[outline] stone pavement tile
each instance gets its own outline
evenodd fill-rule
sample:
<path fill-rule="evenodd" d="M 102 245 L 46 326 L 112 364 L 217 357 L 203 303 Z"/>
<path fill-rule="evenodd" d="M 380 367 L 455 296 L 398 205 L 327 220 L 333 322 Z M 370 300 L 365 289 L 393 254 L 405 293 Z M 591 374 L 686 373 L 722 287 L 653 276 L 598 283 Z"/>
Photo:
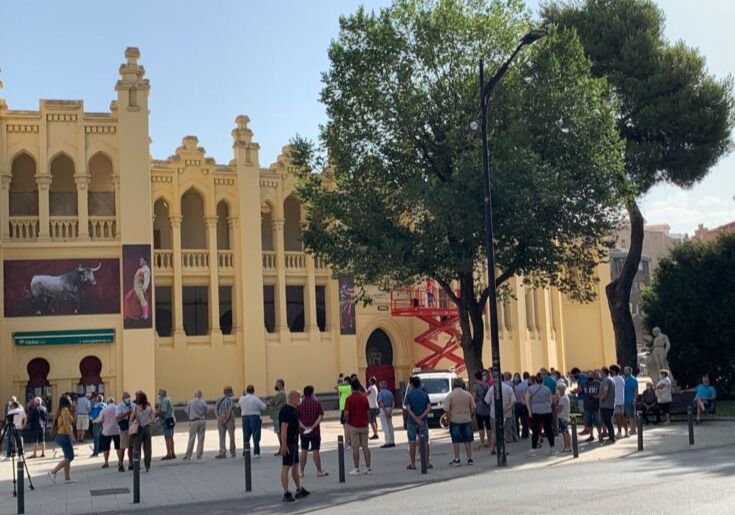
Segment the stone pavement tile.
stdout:
<path fill-rule="evenodd" d="M 86 501 L 75 501 L 66 503 L 66 514 L 75 514 L 88 513 L 92 511 L 92 503 L 91 499 Z"/>

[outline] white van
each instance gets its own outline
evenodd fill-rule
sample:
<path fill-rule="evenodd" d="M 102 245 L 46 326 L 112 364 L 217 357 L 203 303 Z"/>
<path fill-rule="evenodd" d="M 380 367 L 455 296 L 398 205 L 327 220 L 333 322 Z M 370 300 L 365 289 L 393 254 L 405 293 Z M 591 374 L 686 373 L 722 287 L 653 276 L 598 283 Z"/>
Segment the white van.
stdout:
<path fill-rule="evenodd" d="M 428 393 L 431 404 L 431 410 L 427 418 L 430 426 L 438 426 L 447 427 L 448 423 L 444 414 L 443 405 L 444 401 L 453 388 L 453 380 L 459 377 L 456 373 L 448 370 L 422 370 L 412 374 L 421 379 L 423 389 Z M 406 416 L 404 413 L 404 426 L 405 428 Z"/>

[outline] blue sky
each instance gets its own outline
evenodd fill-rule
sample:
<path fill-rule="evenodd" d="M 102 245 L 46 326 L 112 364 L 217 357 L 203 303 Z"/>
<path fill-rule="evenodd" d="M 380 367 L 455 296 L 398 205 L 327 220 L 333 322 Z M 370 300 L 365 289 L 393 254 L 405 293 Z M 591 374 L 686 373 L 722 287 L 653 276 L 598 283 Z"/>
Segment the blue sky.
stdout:
<path fill-rule="evenodd" d="M 107 111 L 113 96 L 117 73 L 126 46 L 138 46 L 152 88 L 150 104 L 151 152 L 156 159 L 172 155 L 184 135 L 195 134 L 208 153 L 222 163 L 232 159 L 230 132 L 237 114 L 247 114 L 261 148 L 261 165 L 268 166 L 295 133 L 316 138 L 318 124 L 324 121 L 324 111 L 318 100 L 321 72 L 327 69 L 326 47 L 337 32 L 338 15 L 352 12 L 359 4 L 375 9 L 389 0 L 235 0 L 211 2 L 182 0 L 176 2 L 129 0 L 125 2 L 38 0 L 3 0 L 0 9 L 0 77 L 6 88 L 0 93 L 12 109 L 37 109 L 39 98 L 84 99 L 86 111 Z M 649 223 L 669 223 L 674 231 L 692 233 L 699 222 L 712 226 L 735 220 L 735 155 L 723 159 L 703 182 L 688 191 L 660 185 L 643 200 L 643 211 Z M 710 71 L 722 77 L 735 71 L 735 56 L 726 44 L 735 12 L 735 2 L 728 0 L 659 0 L 659 4 L 667 15 L 667 37 L 698 47 L 707 58 Z M 536 9 L 538 1 L 529 0 L 529 7 Z"/>

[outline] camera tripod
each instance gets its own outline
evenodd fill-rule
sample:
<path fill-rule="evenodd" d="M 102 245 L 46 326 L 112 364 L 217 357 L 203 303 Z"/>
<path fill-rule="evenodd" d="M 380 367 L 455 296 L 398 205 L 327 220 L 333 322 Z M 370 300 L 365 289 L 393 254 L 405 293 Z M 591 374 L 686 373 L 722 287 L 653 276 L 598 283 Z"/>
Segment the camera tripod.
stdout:
<path fill-rule="evenodd" d="M 13 473 L 12 478 L 13 492 L 13 496 L 17 498 L 17 488 L 16 467 L 15 462 L 17 453 L 19 463 L 22 463 L 28 479 L 29 489 L 34 491 L 34 488 L 29 470 L 24 453 L 22 440 L 19 433 L 14 424 L 6 424 L 0 433 L 0 442 L 3 442 L 6 438 L 10 439 L 11 456 Z"/>

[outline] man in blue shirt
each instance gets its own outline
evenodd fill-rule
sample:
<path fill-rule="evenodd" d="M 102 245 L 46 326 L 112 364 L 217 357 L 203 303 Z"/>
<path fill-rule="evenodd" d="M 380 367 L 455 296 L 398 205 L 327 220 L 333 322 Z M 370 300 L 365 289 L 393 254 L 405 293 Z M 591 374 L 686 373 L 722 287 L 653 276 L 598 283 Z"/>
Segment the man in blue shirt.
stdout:
<path fill-rule="evenodd" d="M 406 469 L 412 470 L 416 470 L 416 442 L 417 436 L 423 438 L 426 443 L 427 462 L 429 458 L 428 421 L 427 416 L 431 409 L 431 403 L 427 392 L 421 388 L 421 381 L 419 377 L 415 376 L 410 378 L 410 388 L 406 394 L 404 401 L 404 409 L 407 413 L 406 422 L 409 445 L 410 462 Z M 433 468 L 430 462 L 426 468 Z"/>
<path fill-rule="evenodd" d="M 638 381 L 636 377 L 632 375 L 632 367 L 626 366 L 623 371 L 624 387 L 624 416 L 629 429 L 629 435 L 636 435 L 636 405 L 638 393 Z"/>
<path fill-rule="evenodd" d="M 395 401 L 393 393 L 388 388 L 387 381 L 380 381 L 380 390 L 377 398 L 379 409 L 379 413 L 381 421 L 381 426 L 384 433 L 385 443 L 380 448 L 390 448 L 395 447 L 394 434 L 394 429 L 392 419 L 393 410 L 395 406 Z"/>
<path fill-rule="evenodd" d="M 712 408 L 716 397 L 716 392 L 714 387 L 710 385 L 709 375 L 705 374 L 702 378 L 702 384 L 698 385 L 695 390 L 695 396 L 694 400 L 697 410 L 697 423 L 701 423 L 701 415 L 703 412 Z"/>

